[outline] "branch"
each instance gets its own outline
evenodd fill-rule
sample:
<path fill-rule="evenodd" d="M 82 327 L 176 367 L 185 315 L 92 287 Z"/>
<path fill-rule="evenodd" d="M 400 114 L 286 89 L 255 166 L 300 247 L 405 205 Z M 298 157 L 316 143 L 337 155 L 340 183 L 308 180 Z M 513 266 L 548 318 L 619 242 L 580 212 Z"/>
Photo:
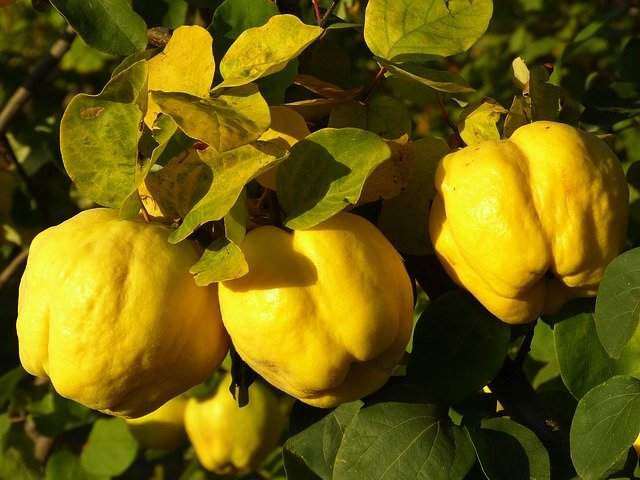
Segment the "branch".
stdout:
<path fill-rule="evenodd" d="M 25 249 L 16 256 L 10 262 L 0 273 L 0 292 L 9 282 L 21 269 L 27 260 L 28 254 L 28 249 Z"/>
<path fill-rule="evenodd" d="M 53 68 L 57 65 L 61 58 L 69 49 L 76 34 L 70 26 L 67 26 L 66 30 L 58 40 L 54 43 L 49 51 L 34 68 L 22 86 L 19 87 L 8 100 L 0 112 L 0 133 L 4 132 L 12 119 L 22 108 L 31 97 L 38 86 Z"/>

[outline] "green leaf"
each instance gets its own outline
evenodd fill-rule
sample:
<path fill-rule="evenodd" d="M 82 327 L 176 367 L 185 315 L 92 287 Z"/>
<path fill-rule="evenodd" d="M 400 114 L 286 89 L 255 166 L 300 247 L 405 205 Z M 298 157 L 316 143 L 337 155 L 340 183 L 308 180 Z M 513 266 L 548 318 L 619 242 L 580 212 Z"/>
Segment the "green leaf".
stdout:
<path fill-rule="evenodd" d="M 295 403 L 291 413 L 290 426 L 290 435 L 283 448 L 285 467 L 288 477 L 299 479 L 308 469 L 319 478 L 326 480 L 332 480 L 335 459 L 346 428 L 361 407 L 362 401 L 341 404 L 339 407 L 330 410 L 311 407 L 300 402 Z M 306 478 L 314 478 L 310 476 Z"/>
<path fill-rule="evenodd" d="M 415 154 L 415 170 L 408 186 L 398 195 L 382 202 L 381 212 L 377 221 L 378 227 L 400 252 L 412 255 L 425 255 L 433 253 L 428 230 L 430 203 L 435 193 L 435 172 L 438 162 L 449 150 L 449 146 L 444 140 L 434 137 L 425 137 L 412 143 Z"/>
<path fill-rule="evenodd" d="M 404 103 L 390 96 L 380 94 L 365 105 L 354 100 L 337 105 L 331 112 L 328 126 L 332 128 L 355 127 L 370 131 L 386 139 L 397 139 L 404 135 L 411 135 L 412 123 L 411 115 Z"/>
<path fill-rule="evenodd" d="M 42 478 L 40 466 L 34 455 L 34 443 L 26 434 L 22 425 L 13 425 L 11 429 L 6 433 L 6 438 L 4 442 L 3 449 L 0 453 L 0 478 L 9 480 L 36 480 Z"/>
<path fill-rule="evenodd" d="M 624 376 L 615 376 L 590 390 L 579 402 L 571 425 L 570 435 L 571 457 L 578 473 L 583 480 L 601 479 L 605 474 L 629 448 L 635 440 L 640 429 L 640 379 Z"/>
<path fill-rule="evenodd" d="M 600 284 L 596 301 L 595 322 L 598 336 L 604 348 L 611 357 L 617 359 L 636 331 L 640 318 L 640 267 L 640 247 L 624 253 L 612 261 L 605 271 Z"/>
<path fill-rule="evenodd" d="M 409 62 L 395 64 L 379 57 L 375 57 L 375 60 L 390 73 L 397 76 L 408 80 L 434 89 L 438 91 L 450 93 L 470 93 L 475 91 L 463 77 L 446 71 L 428 68 L 420 64 Z"/>
<path fill-rule="evenodd" d="M 555 349 L 563 381 L 574 397 L 579 399 L 591 389 L 614 375 L 627 375 L 640 378 L 640 364 L 637 360 L 640 356 L 640 332 L 635 333 L 617 359 L 610 358 L 598 338 L 594 316 L 594 302 L 590 300 L 577 300 L 568 303 L 556 314 L 545 317 L 545 321 L 553 325 Z"/>
<path fill-rule="evenodd" d="M 412 351 L 407 368 L 407 381 L 424 387 L 440 396 L 447 402 L 454 402 L 482 389 L 499 371 L 507 354 L 511 338 L 511 331 L 509 326 L 492 315 L 469 293 L 461 291 L 453 291 L 444 294 L 428 304 L 417 322 L 414 333 Z"/>
<path fill-rule="evenodd" d="M 500 140 L 500 134 L 497 125 L 502 114 L 506 114 L 507 110 L 496 101 L 489 98 L 485 98 L 479 103 L 466 108 L 461 112 L 458 124 L 460 136 L 467 145 L 474 145 L 489 140 Z"/>
<path fill-rule="evenodd" d="M 510 138 L 513 133 L 520 127 L 529 123 L 531 116 L 530 98 L 525 96 L 517 95 L 514 99 L 505 119 L 503 130 L 503 138 Z"/>
<path fill-rule="evenodd" d="M 84 470 L 95 475 L 110 476 L 117 476 L 123 473 L 135 460 L 137 453 L 137 442 L 130 432 L 124 420 L 120 418 L 112 418 L 108 419 L 100 419 L 95 422 L 87 440 L 86 444 L 80 455 L 81 464 Z"/>
<path fill-rule="evenodd" d="M 184 239 L 200 226 L 209 221 L 220 219 L 229 212 L 236 202 L 246 184 L 251 180 L 273 167 L 284 158 L 286 152 L 274 144 L 267 142 L 255 142 L 220 154 L 209 149 L 199 152 L 200 165 L 184 165 L 182 170 L 186 170 L 186 174 L 195 167 L 200 167 L 201 174 L 194 177 L 200 183 L 193 190 L 192 194 L 182 200 L 187 203 L 183 206 L 183 210 L 187 212 L 180 227 L 169 236 L 169 242 L 176 243 Z M 180 183 L 180 173 L 174 178 Z"/>
<path fill-rule="evenodd" d="M 51 0 L 53 5 L 87 44 L 100 51 L 115 55 L 127 55 L 145 50 L 147 43 L 147 28 L 143 19 L 133 11 L 129 3 L 125 0 L 93 0 L 89 6 L 85 0 Z"/>
<path fill-rule="evenodd" d="M 143 117 L 146 106 L 147 66 L 146 61 L 139 61 L 110 80 L 100 94 L 94 96 L 84 94 L 76 95 L 71 101 L 66 109 L 61 121 L 60 130 L 61 153 L 66 171 L 82 193 L 101 205 L 118 209 L 129 195 L 137 188 L 140 167 L 138 163 L 138 143 L 142 135 L 139 125 Z"/>
<path fill-rule="evenodd" d="M 111 477 L 107 475 L 95 475 L 87 472 L 82 468 L 79 457 L 69 450 L 58 450 L 52 453 L 48 459 L 45 470 L 45 480 L 109 480 Z"/>
<path fill-rule="evenodd" d="M 293 229 L 309 228 L 334 215 L 358 200 L 366 179 L 377 166 L 390 157 L 390 148 L 379 136 L 367 131 L 354 128 L 325 128 L 315 132 L 293 145 L 288 158 L 279 165 L 277 175 L 277 192 L 280 203 L 287 214 L 286 226 Z"/>
<path fill-rule="evenodd" d="M 447 414 L 447 408 L 433 403 L 425 391 L 415 386 L 402 384 L 386 388 L 367 398 L 365 404 L 356 414 L 346 429 L 335 461 L 333 480 L 429 480 L 440 478 L 451 480 L 463 479 L 474 463 L 475 457 L 472 445 L 464 429 L 453 424 Z"/>
<path fill-rule="evenodd" d="M 548 82 L 549 78 L 549 73 L 545 66 L 539 66 L 531 70 L 531 77 L 529 85 L 529 90 L 531 106 L 531 113 L 532 121 L 538 121 L 543 120 L 554 121 L 558 119 L 560 111 L 560 99 L 561 91 L 559 87 Z"/>
<path fill-rule="evenodd" d="M 248 29 L 242 32 L 227 51 L 220 63 L 220 73 L 225 80 L 215 88 L 244 85 L 264 76 L 272 74 L 284 68 L 289 61 L 297 57 L 303 50 L 317 39 L 323 32 L 323 28 L 304 24 L 296 16 L 286 14 L 272 16 L 265 25 Z"/>
<path fill-rule="evenodd" d="M 280 13 L 275 3 L 270 0 L 225 0 L 215 11 L 211 25 L 207 28 L 213 33 L 231 39 L 235 39 L 243 32 L 248 29 L 262 26 L 273 16 Z"/>
<path fill-rule="evenodd" d="M 536 480 L 550 479 L 550 461 L 548 452 L 540 441 L 532 431 L 516 422 L 505 418 L 491 418 L 482 421 L 479 429 L 468 429 L 469 435 L 473 444 L 483 471 L 488 479 L 493 480 L 527 479 Z"/>
<path fill-rule="evenodd" d="M 487 28 L 492 15 L 493 5 L 491 0 L 476 0 L 472 2 L 465 0 L 435 1 L 428 4 L 409 0 L 369 0 L 365 14 L 364 35 L 366 43 L 375 56 L 397 62 L 431 55 L 450 56 L 465 52 L 483 35 Z"/>
<path fill-rule="evenodd" d="M 633 118 L 640 115 L 640 87 L 637 83 L 623 82 L 614 82 L 605 86 L 594 86 L 588 89 L 584 94 L 582 98 L 582 103 L 585 107 L 581 117 L 581 121 L 587 124 L 608 127 L 621 121 Z"/>
<path fill-rule="evenodd" d="M 270 115 L 268 106 L 254 84 L 226 90 L 218 96 L 208 99 L 204 99 L 186 93 L 153 91 L 152 97 L 160 107 L 163 113 L 171 116 L 176 122 L 182 131 L 191 137 L 202 141 L 220 153 L 254 142 L 268 128 L 270 121 Z"/>
<path fill-rule="evenodd" d="M 190 268 L 190 273 L 195 274 L 195 281 L 197 285 L 204 286 L 213 283 L 240 277 L 248 273 L 249 269 L 243 254 L 237 244 L 226 238 L 220 238 L 211 243 L 206 249 L 200 260 Z"/>

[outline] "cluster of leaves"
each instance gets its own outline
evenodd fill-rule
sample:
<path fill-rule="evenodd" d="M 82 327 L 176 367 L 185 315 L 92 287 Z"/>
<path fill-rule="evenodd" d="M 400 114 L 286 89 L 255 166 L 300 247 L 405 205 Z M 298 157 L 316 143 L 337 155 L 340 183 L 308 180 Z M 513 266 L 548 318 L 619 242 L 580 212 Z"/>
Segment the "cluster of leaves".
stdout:
<path fill-rule="evenodd" d="M 637 192 L 633 194 L 628 251 L 608 268 L 597 299 L 573 302 L 557 314 L 526 327 L 511 327 L 494 318 L 469 295 L 455 288 L 434 259 L 428 240 L 427 225 L 435 164 L 450 148 L 508 136 L 519 126 L 534 120 L 559 120 L 618 134 L 612 143 L 627 170 L 631 186 L 638 185 L 635 160 L 640 159 L 638 75 L 632 66 L 638 54 L 637 7 L 630 2 L 572 2 L 461 0 L 423 2 L 378 0 L 306 1 L 230 0 L 99 1 L 90 12 L 80 0 L 51 0 L 55 9 L 39 13 L 21 2 L 6 13 L 30 20 L 45 41 L 16 40 L 22 23 L 12 21 L 0 43 L 2 65 L 16 64 L 16 72 L 0 82 L 0 99 L 7 100 L 66 19 L 78 34 L 51 88 L 11 122 L 2 149 L 19 161 L 0 172 L 9 181 L 0 193 L 0 218 L 3 228 L 2 259 L 7 265 L 35 232 L 95 202 L 119 210 L 123 218 L 136 216 L 142 206 L 153 219 L 174 225 L 173 243 L 195 235 L 208 249 L 192 270 L 199 285 L 241 276 L 248 270 L 238 245 L 247 228 L 266 219 L 293 229 L 309 227 L 348 207 L 374 221 L 404 257 L 421 290 L 411 352 L 388 386 L 368 398 L 327 411 L 296 404 L 291 415 L 290 436 L 257 477 L 302 479 L 441 478 L 596 478 L 633 476 L 638 459 L 630 448 L 640 429 L 637 312 L 640 279 L 635 271 L 640 240 Z M 206 475 L 190 452 L 140 454 L 121 419 L 108 419 L 57 395 L 48 384 L 34 384 L 18 364 L 14 341 L 0 351 L 4 360 L 0 385 L 0 475 L 9 478 L 142 478 L 201 478 Z M 1 290 L 4 328 L 15 320 L 16 277 Z M 527 371 L 505 387 L 506 366 Z M 556 433 L 542 427 L 554 422 Z"/>

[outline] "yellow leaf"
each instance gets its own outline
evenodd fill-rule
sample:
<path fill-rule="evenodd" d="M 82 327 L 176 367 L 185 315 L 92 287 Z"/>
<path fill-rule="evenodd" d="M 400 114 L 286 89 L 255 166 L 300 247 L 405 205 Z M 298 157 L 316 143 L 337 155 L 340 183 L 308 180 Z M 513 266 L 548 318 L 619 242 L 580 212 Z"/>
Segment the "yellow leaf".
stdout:
<path fill-rule="evenodd" d="M 148 61 L 149 67 L 149 74 L 148 87 L 150 91 L 178 92 L 187 93 L 199 97 L 207 97 L 212 84 L 215 68 L 212 46 L 212 38 L 205 28 L 197 26 L 181 26 L 175 30 L 163 52 L 160 53 Z M 160 112 L 160 108 L 150 96 L 145 122 L 149 127 L 153 126 L 153 121 Z"/>
<path fill-rule="evenodd" d="M 220 72 L 224 80 L 218 87 L 224 87 L 244 85 L 257 79 L 274 73 L 283 69 L 289 61 L 295 58 L 325 31 L 319 27 L 305 24 L 295 16 L 286 14 L 272 16 L 265 25 L 247 29 L 241 34 L 231 46 L 222 59 L 220 65 Z"/>

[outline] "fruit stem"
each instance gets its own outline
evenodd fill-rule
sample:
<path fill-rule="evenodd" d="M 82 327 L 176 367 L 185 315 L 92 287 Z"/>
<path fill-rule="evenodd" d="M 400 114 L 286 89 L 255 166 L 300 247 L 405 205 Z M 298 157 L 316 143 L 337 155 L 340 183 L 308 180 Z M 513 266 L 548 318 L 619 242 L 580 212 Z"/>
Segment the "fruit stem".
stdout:
<path fill-rule="evenodd" d="M 139 190 L 136 190 L 138 200 L 140 207 L 140 211 L 145 221 L 145 222 L 150 223 L 151 219 L 149 214 L 145 207 L 140 194 Z"/>
<path fill-rule="evenodd" d="M 382 79 L 387 70 L 383 67 L 381 67 L 374 78 L 371 83 L 368 87 L 363 93 L 360 99 L 362 103 L 366 102 L 373 91 L 375 89 Z"/>

